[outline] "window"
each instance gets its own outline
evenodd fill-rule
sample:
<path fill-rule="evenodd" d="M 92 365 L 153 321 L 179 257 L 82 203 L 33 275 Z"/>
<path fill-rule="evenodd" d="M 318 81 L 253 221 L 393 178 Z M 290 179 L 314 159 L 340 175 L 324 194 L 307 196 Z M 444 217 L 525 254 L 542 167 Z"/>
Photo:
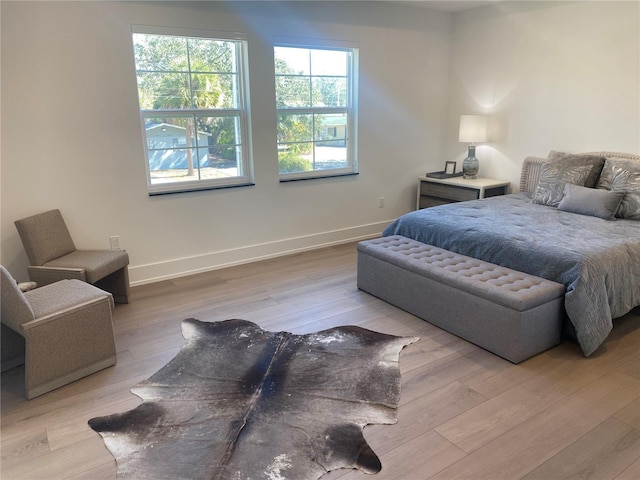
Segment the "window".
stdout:
<path fill-rule="evenodd" d="M 277 119 L 277 138 L 279 173 L 281 181 L 353 174 L 357 173 L 357 164 L 355 155 L 357 50 L 352 48 L 330 48 L 277 45 L 274 49 Z"/>
<path fill-rule="evenodd" d="M 248 110 L 248 95 L 246 91 L 245 40 L 241 38 L 220 37 L 210 32 L 199 32 L 153 27 L 136 26 L 133 30 L 133 42 L 139 101 L 145 144 L 148 189 L 150 195 L 252 184 Z"/>

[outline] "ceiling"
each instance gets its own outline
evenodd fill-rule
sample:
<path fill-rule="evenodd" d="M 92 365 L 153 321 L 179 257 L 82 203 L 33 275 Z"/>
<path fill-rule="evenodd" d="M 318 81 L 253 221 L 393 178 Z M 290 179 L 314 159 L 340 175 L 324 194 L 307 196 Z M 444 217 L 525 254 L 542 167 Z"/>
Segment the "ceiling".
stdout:
<path fill-rule="evenodd" d="M 456 12 L 492 4 L 503 0 L 403 0 L 398 2 L 392 2 L 395 3 L 402 3 L 441 11 L 452 12 Z"/>

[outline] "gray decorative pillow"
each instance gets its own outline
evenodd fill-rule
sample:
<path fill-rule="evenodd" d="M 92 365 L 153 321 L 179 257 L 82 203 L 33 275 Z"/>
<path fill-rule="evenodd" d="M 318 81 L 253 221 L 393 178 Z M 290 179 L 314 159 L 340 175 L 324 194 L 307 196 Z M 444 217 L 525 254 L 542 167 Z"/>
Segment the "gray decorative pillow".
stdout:
<path fill-rule="evenodd" d="M 588 165 L 592 167 L 592 169 L 584 184 L 584 186 L 591 188 L 596 186 L 605 162 L 605 158 L 599 156 L 580 154 L 570 154 L 562 152 L 558 152 L 551 150 L 548 156 L 548 160 L 553 163 L 555 162 L 567 167 L 572 166 L 579 166 Z"/>
<path fill-rule="evenodd" d="M 563 165 L 568 166 L 589 165 L 593 168 L 589 176 L 583 185 L 590 188 L 595 187 L 602 171 L 602 167 L 604 167 L 605 158 L 594 155 L 586 155 L 582 153 L 564 153 L 551 150 L 547 159 L 551 162 L 557 162 Z"/>
<path fill-rule="evenodd" d="M 575 166 L 566 166 L 556 163 L 550 163 L 542 166 L 539 181 L 533 194 L 533 203 L 557 207 L 564 195 L 564 188 L 567 183 L 583 186 L 591 174 L 593 167 L 589 165 Z"/>
<path fill-rule="evenodd" d="M 597 217 L 609 220 L 614 220 L 617 211 L 625 194 L 622 192 L 617 192 L 600 189 L 589 188 L 567 183 L 564 188 L 564 196 L 557 208 L 559 210 Z"/>
<path fill-rule="evenodd" d="M 614 165 L 612 169 L 611 190 L 615 192 L 624 192 L 624 196 L 617 212 L 616 216 L 620 218 L 636 220 L 640 220 L 640 171 L 630 171 Z"/>
<path fill-rule="evenodd" d="M 616 157 L 607 157 L 599 179 L 598 181 L 597 188 L 611 189 L 611 185 L 613 178 L 613 168 L 618 167 L 631 172 L 640 172 L 640 162 L 638 161 Z"/>

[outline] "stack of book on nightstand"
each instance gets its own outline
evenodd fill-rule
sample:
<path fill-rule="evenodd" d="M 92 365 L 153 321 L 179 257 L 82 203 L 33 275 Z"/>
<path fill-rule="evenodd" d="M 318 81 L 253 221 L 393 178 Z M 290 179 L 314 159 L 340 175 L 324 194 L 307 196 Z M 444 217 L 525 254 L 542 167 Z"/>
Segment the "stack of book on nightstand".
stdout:
<path fill-rule="evenodd" d="M 426 177 L 436 178 L 439 179 L 443 179 L 463 176 L 463 172 L 455 173 L 447 173 L 444 171 L 439 171 L 435 172 L 430 172 L 426 173 Z"/>

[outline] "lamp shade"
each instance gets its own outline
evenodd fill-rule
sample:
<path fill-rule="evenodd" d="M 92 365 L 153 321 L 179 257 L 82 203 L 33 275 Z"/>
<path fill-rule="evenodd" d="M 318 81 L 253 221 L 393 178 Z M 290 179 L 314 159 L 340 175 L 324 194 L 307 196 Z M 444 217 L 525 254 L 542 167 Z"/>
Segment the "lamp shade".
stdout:
<path fill-rule="evenodd" d="M 461 115 L 460 120 L 459 141 L 463 143 L 471 143 L 486 142 L 488 139 L 488 116 L 484 115 Z"/>

